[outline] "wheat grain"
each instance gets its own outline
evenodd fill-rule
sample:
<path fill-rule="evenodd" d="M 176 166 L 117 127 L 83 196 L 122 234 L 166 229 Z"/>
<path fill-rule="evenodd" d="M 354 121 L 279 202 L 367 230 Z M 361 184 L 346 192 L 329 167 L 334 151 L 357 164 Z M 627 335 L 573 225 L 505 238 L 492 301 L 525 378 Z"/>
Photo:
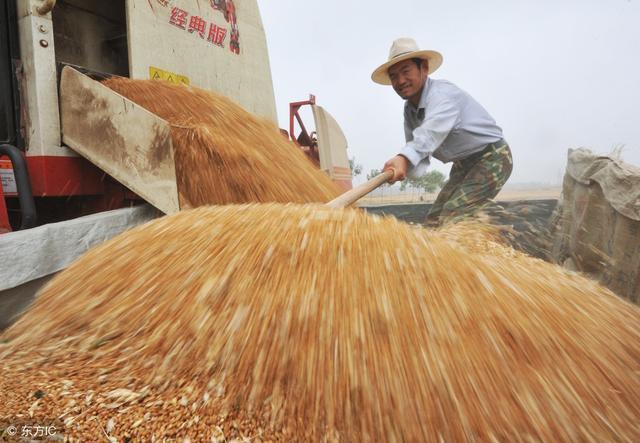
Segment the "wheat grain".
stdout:
<path fill-rule="evenodd" d="M 171 129 L 179 194 L 182 208 L 193 207 L 209 204 L 221 204 L 255 202 L 289 202 L 304 203 L 311 202 L 324 203 L 339 195 L 340 191 L 327 175 L 314 167 L 301 150 L 283 136 L 273 122 L 256 117 L 225 97 L 197 88 L 150 80 L 133 80 L 122 78 L 112 78 L 103 83 L 109 87 L 169 122 Z"/>
<path fill-rule="evenodd" d="M 4 334 L 8 342 L 0 350 L 0 389 L 6 400 L 0 406 L 0 418 L 25 411 L 33 404 L 36 389 L 45 392 L 36 410 L 38 414 L 73 419 L 66 428 L 71 437 L 98 440 L 111 422 L 110 438 L 138 440 L 188 438 L 195 441 L 258 437 L 266 441 L 336 440 L 349 441 L 638 441 L 640 437 L 640 311 L 592 281 L 522 254 L 503 254 L 498 246 L 488 251 L 477 245 L 490 244 L 469 225 L 459 226 L 456 234 L 413 228 L 391 219 L 370 216 L 355 210 L 335 210 L 316 205 L 253 204 L 198 208 L 153 221 L 88 252 L 48 285 L 30 311 Z M 475 242 L 456 241 L 475 237 Z"/>

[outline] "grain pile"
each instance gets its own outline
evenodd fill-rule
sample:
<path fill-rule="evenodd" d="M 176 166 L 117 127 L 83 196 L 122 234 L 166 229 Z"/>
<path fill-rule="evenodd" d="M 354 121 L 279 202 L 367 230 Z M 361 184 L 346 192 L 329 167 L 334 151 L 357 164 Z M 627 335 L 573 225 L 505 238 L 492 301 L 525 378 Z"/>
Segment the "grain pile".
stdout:
<path fill-rule="evenodd" d="M 283 136 L 273 122 L 256 117 L 226 98 L 202 89 L 152 80 L 132 80 L 124 78 L 113 78 L 103 81 L 105 85 L 162 118 L 170 123 L 181 207 L 195 207 L 208 204 L 222 204 L 256 202 L 291 202 L 300 203 L 329 201 L 341 193 L 325 173 L 315 168 L 301 150 Z"/>
<path fill-rule="evenodd" d="M 429 232 L 353 210 L 333 210 L 314 205 L 255 204 L 199 208 L 163 218 L 134 229 L 90 251 L 50 283 L 30 311 L 5 333 L 0 355 L 1 419 L 28 411 L 35 417 L 62 417 L 68 433 L 93 441 L 109 438 L 126 441 L 189 437 L 191 441 L 243 439 L 293 441 L 330 439 L 345 441 L 640 441 L 640 310 L 590 281 L 524 255 L 483 250 L 481 235 L 457 243 L 450 238 L 468 234 L 461 225 L 456 233 Z"/>

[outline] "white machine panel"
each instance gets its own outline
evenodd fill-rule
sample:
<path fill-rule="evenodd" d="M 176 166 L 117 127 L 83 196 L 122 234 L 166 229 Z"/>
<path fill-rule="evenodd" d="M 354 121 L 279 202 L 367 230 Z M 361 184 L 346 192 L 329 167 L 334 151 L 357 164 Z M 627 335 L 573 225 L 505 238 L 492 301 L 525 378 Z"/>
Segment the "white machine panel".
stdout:
<path fill-rule="evenodd" d="M 351 182 L 352 176 L 347 151 L 348 146 L 346 138 L 342 130 L 334 118 L 325 109 L 318 105 L 312 106 L 318 140 L 318 145 L 320 160 L 320 168 L 326 172 L 334 180 Z"/>
<path fill-rule="evenodd" d="M 187 81 L 190 85 L 214 91 L 233 100 L 250 112 L 277 122 L 275 102 L 265 34 L 256 0 L 127 0 L 127 11 L 130 78 L 147 79 L 153 77 L 160 70 L 176 74 Z"/>

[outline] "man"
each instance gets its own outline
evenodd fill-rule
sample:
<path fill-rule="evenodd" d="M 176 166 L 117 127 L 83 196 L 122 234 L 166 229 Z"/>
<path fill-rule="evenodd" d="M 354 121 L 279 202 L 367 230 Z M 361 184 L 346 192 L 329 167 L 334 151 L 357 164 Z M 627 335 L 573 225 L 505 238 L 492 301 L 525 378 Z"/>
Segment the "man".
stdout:
<path fill-rule="evenodd" d="M 372 75 L 372 81 L 385 85 L 392 85 L 397 94 L 406 101 L 404 109 L 404 124 L 406 145 L 400 149 L 399 153 L 385 163 L 383 170 L 392 169 L 394 173 L 391 183 L 410 177 L 424 176 L 432 156 L 443 162 L 453 162 L 449 179 L 439 194 L 427 216 L 426 225 L 439 226 L 446 222 L 457 221 L 478 211 L 496 196 L 512 172 L 512 160 L 510 148 L 503 139 L 502 130 L 484 108 L 468 94 L 450 82 L 428 77 L 442 65 L 442 55 L 436 51 L 420 50 L 414 40 L 409 38 L 401 38 L 394 41 L 391 47 L 388 61 L 376 69 Z"/>

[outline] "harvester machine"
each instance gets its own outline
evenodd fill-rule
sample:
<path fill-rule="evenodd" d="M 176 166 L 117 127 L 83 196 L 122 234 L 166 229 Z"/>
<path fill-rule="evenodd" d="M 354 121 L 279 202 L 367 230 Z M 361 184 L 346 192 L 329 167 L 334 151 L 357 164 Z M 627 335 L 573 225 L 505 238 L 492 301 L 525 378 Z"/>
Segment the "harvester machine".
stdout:
<path fill-rule="evenodd" d="M 0 330 L 26 304 L 40 285 L 93 245 L 163 213 L 180 211 L 169 125 L 162 119 L 101 84 L 99 80 L 113 76 L 166 81 L 200 87 L 228 97 L 253 114 L 278 122 L 266 40 L 256 0 L 0 0 L 0 264 Z M 351 185 L 345 138 L 333 118 L 314 102 L 310 104 L 316 121 L 313 146 L 320 167 L 347 190 Z M 300 148 L 309 151 L 310 146 L 299 143 Z"/>

